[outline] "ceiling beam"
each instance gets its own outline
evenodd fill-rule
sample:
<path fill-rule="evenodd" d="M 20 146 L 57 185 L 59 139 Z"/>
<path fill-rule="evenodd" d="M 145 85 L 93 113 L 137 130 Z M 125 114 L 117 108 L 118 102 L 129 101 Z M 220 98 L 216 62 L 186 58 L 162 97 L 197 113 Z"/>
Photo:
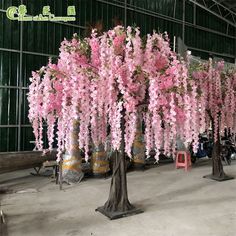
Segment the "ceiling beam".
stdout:
<path fill-rule="evenodd" d="M 203 6 L 202 0 L 188 0 L 191 2 L 201 8 L 205 10 L 219 18 L 224 21 L 236 28 L 236 13 L 232 11 L 228 8 L 225 6 L 219 3 L 220 0 L 216 1 L 217 0 L 211 0 L 211 2 L 216 4 L 218 11 L 210 8 L 204 5 Z M 231 17 L 232 19 L 231 21 L 228 17 L 227 19 L 221 14 L 221 10 L 219 9 L 224 9 L 225 13 L 224 15 L 227 15 Z"/>
<path fill-rule="evenodd" d="M 232 4 L 232 5 L 227 3 L 228 8 L 231 9 L 235 8 L 236 7 L 236 3 Z"/>

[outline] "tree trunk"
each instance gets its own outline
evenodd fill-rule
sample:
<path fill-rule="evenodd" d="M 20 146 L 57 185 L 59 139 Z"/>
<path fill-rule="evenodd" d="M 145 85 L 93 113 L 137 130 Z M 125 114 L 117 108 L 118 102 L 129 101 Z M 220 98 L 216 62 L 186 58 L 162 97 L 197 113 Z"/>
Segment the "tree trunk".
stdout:
<path fill-rule="evenodd" d="M 123 153 L 120 153 L 116 152 L 114 157 L 113 164 L 113 172 L 110 189 L 109 197 L 107 202 L 105 203 L 104 208 L 106 211 L 115 212 L 120 211 L 118 212 L 122 212 L 127 211 L 135 208 L 131 205 L 128 199 L 127 185 L 126 170 L 125 161 L 125 157 Z"/>
<path fill-rule="evenodd" d="M 226 174 L 224 172 L 222 163 L 220 153 L 221 153 L 220 140 L 217 140 L 214 144 L 212 154 L 212 176 L 213 178 L 222 179 L 226 177 Z"/>
<path fill-rule="evenodd" d="M 120 152 L 116 151 L 114 156 L 113 154 L 114 161 L 113 159 L 113 172 L 110 189 L 109 197 L 107 201 L 104 205 L 104 206 L 97 208 L 96 211 L 98 211 L 110 218 L 111 220 L 135 214 L 142 213 L 143 211 L 139 209 L 137 209 L 129 202 L 128 197 L 127 186 L 126 169 L 125 156 L 124 145 L 125 147 L 124 138 L 124 118 L 122 115 L 121 125 L 122 135 L 121 148 Z"/>
<path fill-rule="evenodd" d="M 233 179 L 233 177 L 226 175 L 223 169 L 223 166 L 221 158 L 221 149 L 220 138 L 220 134 L 218 131 L 218 138 L 216 142 L 214 142 L 212 153 L 212 174 L 210 175 L 204 176 L 204 178 L 208 178 L 219 181 L 223 181 Z"/>

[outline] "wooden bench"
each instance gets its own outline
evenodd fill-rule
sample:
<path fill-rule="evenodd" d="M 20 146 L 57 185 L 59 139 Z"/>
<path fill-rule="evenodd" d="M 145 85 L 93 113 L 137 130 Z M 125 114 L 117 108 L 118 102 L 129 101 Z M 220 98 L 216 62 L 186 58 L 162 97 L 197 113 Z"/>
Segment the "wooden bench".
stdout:
<path fill-rule="evenodd" d="M 44 155 L 42 151 L 23 151 L 19 152 L 4 152 L 0 153 L 0 174 L 24 169 L 33 168 L 35 169 L 36 173 L 39 172 L 42 166 L 45 161 L 56 161 L 56 151 L 53 151 Z"/>

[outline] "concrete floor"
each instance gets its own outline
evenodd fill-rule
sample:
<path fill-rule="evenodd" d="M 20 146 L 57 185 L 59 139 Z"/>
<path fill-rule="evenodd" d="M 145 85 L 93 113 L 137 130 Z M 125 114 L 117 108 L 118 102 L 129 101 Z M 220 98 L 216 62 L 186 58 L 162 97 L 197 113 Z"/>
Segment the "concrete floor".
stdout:
<path fill-rule="evenodd" d="M 128 184 L 129 198 L 132 203 L 146 211 L 141 214 L 111 221 L 101 214 L 94 211 L 96 207 L 103 205 L 108 196 L 110 179 L 87 179 L 78 185 L 70 186 L 64 186 L 64 191 L 59 191 L 58 187 L 48 177 L 37 177 L 29 175 L 29 170 L 5 174 L 0 176 L 0 187 L 9 187 L 15 193 L 0 195 L 2 208 L 7 215 L 8 231 L 8 236 L 132 236 L 232 236 L 236 235 L 236 179 L 224 182 L 217 182 L 202 178 L 203 175 L 210 173 L 211 169 L 209 160 L 200 160 L 190 172 L 186 173 L 182 170 L 175 170 L 173 164 L 164 165 L 144 171 L 135 171 L 128 173 Z M 225 172 L 236 177 L 236 160 L 229 166 L 225 166 Z"/>

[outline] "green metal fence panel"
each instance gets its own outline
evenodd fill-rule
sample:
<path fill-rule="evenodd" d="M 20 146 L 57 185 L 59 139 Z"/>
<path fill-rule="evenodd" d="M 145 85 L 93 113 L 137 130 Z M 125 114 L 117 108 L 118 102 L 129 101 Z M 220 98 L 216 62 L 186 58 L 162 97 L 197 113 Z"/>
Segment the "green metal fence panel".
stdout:
<path fill-rule="evenodd" d="M 47 64 L 48 60 L 48 56 L 44 56 L 34 55 L 25 54 L 23 55 L 22 66 L 22 72 L 23 76 L 22 77 L 23 87 L 28 87 L 29 83 L 30 83 L 29 78 L 31 77 L 32 73 L 32 71 L 38 70 L 43 66 Z"/>
<path fill-rule="evenodd" d="M 42 53 L 52 55 L 56 55 L 58 54 L 61 41 L 65 38 L 71 38 L 74 33 L 80 34 L 84 30 L 79 28 L 57 24 L 56 23 L 48 22 L 43 23 L 41 22 L 24 22 L 23 27 L 23 50 L 26 51 Z"/>
<path fill-rule="evenodd" d="M 0 12 L 0 48 L 4 48 L 13 49 L 19 50 L 20 46 L 20 27 L 18 22 L 8 20 L 6 17 L 6 16 L 5 12 Z"/>
<path fill-rule="evenodd" d="M 16 89 L 12 89 L 2 88 L 0 90 L 0 121 L 1 125 L 16 125 L 18 121 L 18 92 Z"/>
<path fill-rule="evenodd" d="M 188 44 L 186 44 L 190 47 L 199 48 L 204 51 L 209 51 L 208 56 L 209 58 L 209 54 L 211 57 L 213 53 L 209 53 L 212 52 L 216 52 L 220 53 L 225 54 L 224 58 L 226 61 L 233 62 L 233 58 L 227 57 L 227 53 L 230 57 L 230 55 L 234 55 L 236 49 L 235 40 L 235 39 L 228 38 L 220 35 L 216 35 L 212 33 L 208 32 L 205 32 L 192 27 L 186 26 L 185 35 L 185 39 Z M 197 51 L 196 53 L 195 51 L 195 55 L 198 55 Z"/>
<path fill-rule="evenodd" d="M 14 52 L 0 51 L 0 86 L 18 86 L 19 80 L 19 58 L 19 54 Z"/>
<path fill-rule="evenodd" d="M 25 141 L 26 142 L 21 142 L 21 146 L 20 149 L 23 150 L 33 150 L 35 146 L 31 141 L 34 141 L 35 139 L 33 134 L 33 130 L 32 127 L 24 127 L 22 128 L 21 129 L 21 140 L 27 140 L 27 142 Z"/>
<path fill-rule="evenodd" d="M 21 114 L 21 123 L 24 125 L 30 125 L 30 123 L 28 117 L 28 103 L 27 96 L 28 90 L 23 90 L 22 102 L 21 111 L 22 111 Z"/>
<path fill-rule="evenodd" d="M 16 128 L 12 128 L 13 127 L 9 128 L 1 128 L 0 131 L 0 151 L 3 152 L 15 151 L 18 150 L 17 144 L 18 134 L 18 129 Z"/>
<path fill-rule="evenodd" d="M 92 17 L 90 23 L 90 24 L 95 25 L 97 21 L 98 22 L 101 21 L 103 25 L 103 29 L 104 31 L 110 29 L 113 25 L 114 27 L 114 20 L 116 19 L 120 21 L 124 24 L 124 16 L 125 14 L 123 6 L 119 4 L 120 7 L 115 6 L 111 4 L 108 4 L 103 2 L 97 1 L 93 1 L 92 8 L 92 14 L 91 12 Z"/>

